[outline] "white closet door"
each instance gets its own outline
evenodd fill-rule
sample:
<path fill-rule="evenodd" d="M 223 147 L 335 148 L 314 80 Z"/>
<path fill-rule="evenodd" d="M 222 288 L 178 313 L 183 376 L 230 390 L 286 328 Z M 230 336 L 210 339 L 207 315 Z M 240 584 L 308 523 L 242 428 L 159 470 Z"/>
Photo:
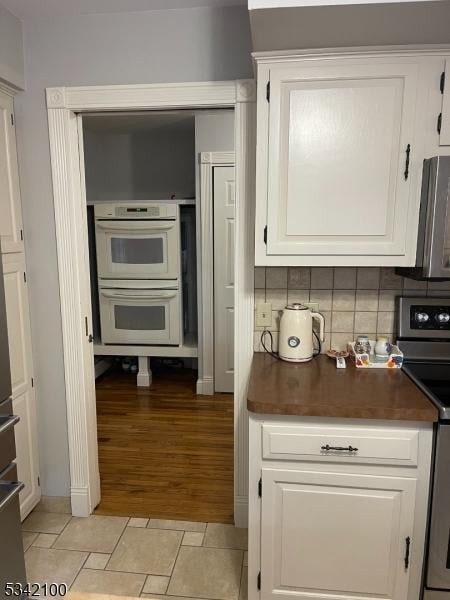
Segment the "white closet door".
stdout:
<path fill-rule="evenodd" d="M 213 201 L 214 205 L 214 352 L 214 368 L 215 392 L 233 392 L 234 382 L 234 261 L 235 239 L 235 171 L 233 166 L 214 167 Z"/>
<path fill-rule="evenodd" d="M 28 295 L 27 285 L 25 281 L 25 263 L 23 253 L 3 254 L 3 264 L 11 372 L 13 406 L 14 414 L 20 415 L 20 422 L 16 425 L 15 430 L 17 457 L 18 478 L 26 485 L 20 496 L 21 515 L 23 519 L 40 500 L 40 489 L 38 481 L 39 473 L 35 392 L 32 381 L 32 363 Z"/>
<path fill-rule="evenodd" d="M 13 116 L 13 99 L 7 94 L 0 92 L 0 228 L 1 248 L 3 253 L 18 252 L 23 252 L 22 229 L 22 222 L 16 145 Z"/>

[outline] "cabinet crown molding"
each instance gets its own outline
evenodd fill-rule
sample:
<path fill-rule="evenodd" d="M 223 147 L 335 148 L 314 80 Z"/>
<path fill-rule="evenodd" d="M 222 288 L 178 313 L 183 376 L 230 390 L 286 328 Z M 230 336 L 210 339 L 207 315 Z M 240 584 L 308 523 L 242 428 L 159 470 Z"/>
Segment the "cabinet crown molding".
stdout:
<path fill-rule="evenodd" d="M 396 56 L 434 56 L 445 55 L 450 53 L 450 44 L 442 44 L 438 45 L 407 45 L 385 46 L 369 46 L 325 48 L 319 48 L 288 50 L 252 52 L 252 58 L 258 63 L 272 62 L 280 60 L 284 61 L 289 60 L 308 59 L 339 58 L 380 56 L 384 55 L 393 57 Z"/>

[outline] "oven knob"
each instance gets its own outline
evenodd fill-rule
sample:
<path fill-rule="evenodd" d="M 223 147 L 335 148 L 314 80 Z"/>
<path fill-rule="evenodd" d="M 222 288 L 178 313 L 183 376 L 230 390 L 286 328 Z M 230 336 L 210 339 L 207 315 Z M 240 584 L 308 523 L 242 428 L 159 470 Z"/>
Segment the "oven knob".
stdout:
<path fill-rule="evenodd" d="M 446 312 L 441 312 L 443 313 L 439 313 L 436 317 L 437 321 L 441 324 L 445 324 L 449 322 L 450 320 L 450 314 Z"/>
<path fill-rule="evenodd" d="M 415 318 L 418 323 L 425 323 L 429 321 L 429 316 L 427 313 L 423 312 L 418 312 L 417 314 L 416 312 Z"/>

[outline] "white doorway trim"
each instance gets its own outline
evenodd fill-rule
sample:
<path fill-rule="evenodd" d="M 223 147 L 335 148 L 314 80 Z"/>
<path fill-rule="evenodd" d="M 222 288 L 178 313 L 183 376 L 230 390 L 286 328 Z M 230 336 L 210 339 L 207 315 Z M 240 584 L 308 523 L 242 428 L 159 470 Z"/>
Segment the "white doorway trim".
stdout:
<path fill-rule="evenodd" d="M 202 351 L 201 359 L 202 365 L 201 371 L 202 377 L 197 382 L 197 394 L 213 395 L 214 391 L 214 329 L 212 325 L 214 321 L 214 273 L 213 250 L 214 241 L 213 232 L 213 168 L 217 166 L 230 166 L 235 164 L 235 152 L 201 152 L 200 157 L 200 209 L 201 229 L 202 235 L 200 249 L 202 263 L 201 274 L 202 304 L 202 318 L 199 323 L 201 327 Z"/>
<path fill-rule="evenodd" d="M 92 375 L 93 347 L 88 337 L 92 330 L 91 317 L 89 273 L 86 269 L 87 235 L 85 225 L 85 208 L 80 169 L 81 154 L 78 142 L 77 113 L 97 111 L 115 111 L 188 108 L 235 108 L 236 212 L 235 311 L 235 380 L 234 395 L 235 443 L 235 523 L 245 527 L 247 520 L 247 501 L 248 425 L 246 405 L 247 386 L 253 352 L 254 178 L 255 146 L 255 84 L 251 79 L 242 81 L 169 84 L 47 88 L 47 102 L 61 303 L 65 380 L 68 426 L 72 513 L 77 516 L 88 516 L 100 501 L 95 395 L 95 379 Z"/>

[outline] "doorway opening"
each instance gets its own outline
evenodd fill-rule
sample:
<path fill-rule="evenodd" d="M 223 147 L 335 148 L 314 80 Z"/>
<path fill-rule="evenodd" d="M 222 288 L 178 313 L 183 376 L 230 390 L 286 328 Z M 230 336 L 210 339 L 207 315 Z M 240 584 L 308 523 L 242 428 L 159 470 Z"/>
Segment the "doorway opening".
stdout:
<path fill-rule="evenodd" d="M 86 326 L 92 324 L 101 501 L 96 510 L 97 514 L 232 523 L 234 518 L 234 251 L 235 230 L 234 111 L 205 109 L 99 113 L 79 115 L 79 144 L 83 151 L 81 177 L 84 188 L 92 312 Z"/>

